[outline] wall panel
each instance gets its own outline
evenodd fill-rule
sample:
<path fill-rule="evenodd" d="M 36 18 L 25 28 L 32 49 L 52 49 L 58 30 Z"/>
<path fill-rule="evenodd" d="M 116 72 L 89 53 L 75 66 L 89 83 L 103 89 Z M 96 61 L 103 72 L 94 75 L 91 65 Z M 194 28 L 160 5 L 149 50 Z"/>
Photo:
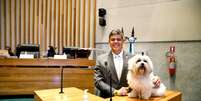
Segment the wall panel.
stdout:
<path fill-rule="evenodd" d="M 10 39 L 12 39 L 11 44 L 12 45 L 13 44 L 12 48 L 16 48 L 13 46 L 16 46 L 16 37 L 15 39 L 16 35 L 16 27 L 14 26 L 16 26 L 15 22 L 16 24 L 15 18 L 16 14 L 15 10 L 16 8 L 15 4 L 15 0 L 11 0 L 11 34 Z"/>
<path fill-rule="evenodd" d="M 5 8 L 6 16 L 6 35 L 5 33 L 6 39 L 6 45 L 10 45 L 10 38 L 11 36 L 10 35 L 11 29 L 10 25 L 11 27 L 11 11 L 10 13 L 11 9 L 11 6 L 10 5 L 11 1 L 10 0 L 6 0 L 6 10 Z"/>
<path fill-rule="evenodd" d="M 1 6 L 0 11 L 0 48 L 3 49 L 7 46 L 11 46 L 13 51 L 18 44 L 40 44 L 40 51 L 45 52 L 49 45 L 56 47 L 57 51 L 61 54 L 63 47 L 76 47 L 85 48 L 94 47 L 95 36 L 96 14 L 96 0 L 0 0 Z"/>
<path fill-rule="evenodd" d="M 14 47 L 21 42 L 20 37 L 21 37 L 20 34 L 20 23 L 21 25 L 20 20 L 20 0 L 16 0 L 15 5 L 16 3 L 16 8 L 14 12 L 16 12 L 15 20 L 16 24 L 15 28 L 16 26 L 16 36 L 15 37 L 16 39 L 15 44 L 16 42 L 15 46 L 12 47 Z"/>

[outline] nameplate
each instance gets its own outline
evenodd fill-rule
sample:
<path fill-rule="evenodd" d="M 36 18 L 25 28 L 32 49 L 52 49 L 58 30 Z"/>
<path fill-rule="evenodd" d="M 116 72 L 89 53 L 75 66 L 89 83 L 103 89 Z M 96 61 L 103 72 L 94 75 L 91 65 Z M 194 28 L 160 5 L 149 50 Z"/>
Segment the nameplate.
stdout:
<path fill-rule="evenodd" d="M 67 56 L 65 55 L 54 55 L 54 59 L 67 59 Z"/>
<path fill-rule="evenodd" d="M 20 54 L 20 57 L 18 58 L 25 59 L 34 59 L 34 55 L 32 54 Z"/>

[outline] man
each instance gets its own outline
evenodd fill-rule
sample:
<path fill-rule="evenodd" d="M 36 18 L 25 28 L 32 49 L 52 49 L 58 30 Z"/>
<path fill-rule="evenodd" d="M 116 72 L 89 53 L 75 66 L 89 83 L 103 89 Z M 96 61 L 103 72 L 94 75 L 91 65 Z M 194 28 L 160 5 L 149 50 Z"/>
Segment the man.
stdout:
<path fill-rule="evenodd" d="M 95 85 L 97 92 L 96 90 L 97 95 L 98 95 L 104 98 L 110 97 L 111 93 L 112 93 L 113 96 L 114 94 L 121 95 L 127 95 L 127 88 L 128 86 L 126 78 L 127 77 L 128 69 L 128 60 L 131 56 L 123 50 L 124 37 L 120 30 L 112 30 L 109 35 L 109 46 L 111 47 L 111 51 L 105 54 L 100 55 L 97 59 L 95 69 Z M 156 87 L 160 85 L 160 81 L 157 77 L 156 81 L 152 81 L 157 85 L 155 85 Z M 110 83 L 110 81 L 112 86 L 111 88 Z"/>
<path fill-rule="evenodd" d="M 53 46 L 49 46 L 48 53 L 47 52 L 47 57 L 54 57 L 55 53 L 56 55 L 55 48 Z"/>

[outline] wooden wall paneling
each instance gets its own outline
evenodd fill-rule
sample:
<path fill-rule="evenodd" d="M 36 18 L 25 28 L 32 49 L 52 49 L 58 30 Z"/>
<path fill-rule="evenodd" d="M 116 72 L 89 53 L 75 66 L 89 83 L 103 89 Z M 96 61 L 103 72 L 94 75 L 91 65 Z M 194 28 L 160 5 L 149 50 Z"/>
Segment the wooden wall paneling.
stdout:
<path fill-rule="evenodd" d="M 72 27 L 71 31 L 72 29 L 71 38 L 71 46 L 75 47 L 75 33 L 76 19 L 75 20 L 76 13 L 76 8 L 75 3 L 76 5 L 76 0 L 72 0 Z"/>
<path fill-rule="evenodd" d="M 44 51 L 44 46 L 45 48 L 44 41 L 45 40 L 44 33 L 45 35 L 44 30 L 44 24 L 45 26 L 44 22 L 44 18 L 43 20 L 44 16 L 44 9 L 43 8 L 44 4 L 44 0 L 39 0 L 39 7 L 40 5 L 39 10 L 39 25 L 38 25 L 40 29 L 39 30 L 39 43 L 41 47 L 40 50 L 43 51 Z"/>
<path fill-rule="evenodd" d="M 93 40 L 94 36 L 94 34 L 93 36 L 94 32 L 94 25 L 95 27 L 94 22 L 94 13 L 96 12 L 93 12 L 97 9 L 94 10 L 95 3 L 94 5 L 95 0 L 91 0 L 91 6 L 90 13 L 91 11 L 90 15 L 91 19 L 90 20 L 90 38 L 89 36 L 90 40 L 89 46 L 91 47 L 94 47 L 94 41 L 93 43 L 94 39 Z"/>
<path fill-rule="evenodd" d="M 67 15 L 67 46 L 70 46 L 70 25 L 71 27 L 70 22 L 70 20 L 71 16 L 70 18 L 71 13 L 70 9 L 71 11 L 70 6 L 71 5 L 70 0 L 66 0 L 68 1 L 67 4 L 68 2 L 67 6 L 68 4 Z"/>
<path fill-rule="evenodd" d="M 52 0 L 52 17 L 51 15 L 52 18 L 51 23 L 52 21 L 51 27 L 52 31 L 51 29 L 51 45 L 54 46 L 55 46 L 55 42 L 54 44 L 55 40 L 54 42 L 55 34 L 55 6 L 56 8 L 55 3 L 56 5 L 55 0 Z"/>
<path fill-rule="evenodd" d="M 41 67 L 35 68 L 28 67 L 22 68 L 24 67 L 18 68 L 8 67 L 6 68 L 1 68 L 0 70 L 0 74 L 6 76 L 0 76 L 0 82 L 4 82 L 2 83 L 0 83 L 0 88 L 2 88 L 0 91 L 0 95 L 14 95 L 29 94 L 33 94 L 33 90 L 59 88 L 60 86 L 60 72 L 59 68 L 55 67 L 56 68 L 45 68 Z M 93 93 L 94 89 L 93 80 L 93 70 L 88 69 L 74 68 L 64 68 L 64 87 L 77 87 L 83 89 L 84 89 L 88 88 L 90 93 Z M 10 92 L 7 91 L 9 88 Z M 82 78 L 79 77 L 83 76 L 82 77 Z M 7 85 L 6 87 L 4 86 Z M 16 77 L 17 75 L 17 79 Z"/>
<path fill-rule="evenodd" d="M 76 12 L 77 14 L 77 8 L 76 3 L 77 5 L 77 0 L 74 0 L 73 7 L 73 38 L 72 43 L 73 41 L 73 46 L 77 47 L 76 42 L 76 26 L 77 24 L 76 25 L 77 19 L 76 14 L 77 16 Z"/>
<path fill-rule="evenodd" d="M 43 34 L 41 38 L 41 42 L 43 43 L 43 51 L 42 52 L 46 50 L 47 50 L 47 42 L 46 44 L 47 36 L 47 0 L 43 0 L 42 7 L 42 12 L 43 10 L 42 15 L 42 32 Z"/>
<path fill-rule="evenodd" d="M 11 3 L 11 38 L 10 36 L 11 42 L 11 47 L 10 45 L 11 49 L 14 49 L 16 47 L 16 43 L 15 39 L 16 35 L 16 26 L 15 28 L 16 25 L 15 20 L 16 14 L 15 10 L 16 8 L 15 4 L 15 0 L 12 0 Z"/>
<path fill-rule="evenodd" d="M 59 50 L 59 49 L 58 45 L 59 47 L 58 42 L 59 28 L 59 1 L 61 0 L 56 0 L 56 8 L 55 6 L 56 11 L 56 15 L 55 22 L 56 20 L 55 25 L 55 40 L 54 44 L 55 42 L 55 47 L 57 47 L 58 52 Z"/>
<path fill-rule="evenodd" d="M 21 24 L 21 36 L 20 41 L 21 39 L 21 44 L 24 44 L 25 42 L 25 36 L 24 38 L 25 34 L 25 19 L 24 21 L 25 17 L 25 2 L 24 4 L 25 0 L 21 0 L 21 3 L 20 8 L 21 6 L 20 10 L 21 16 L 20 14 L 21 20 L 20 18 Z"/>
<path fill-rule="evenodd" d="M 72 9 L 73 11 L 72 6 L 72 2 L 73 4 L 72 0 L 70 0 L 69 4 L 70 4 L 69 8 L 70 6 L 69 12 L 70 10 L 70 16 L 69 14 L 70 18 L 70 22 L 69 31 L 70 31 L 69 36 L 69 45 L 72 46 L 72 18 L 73 20 L 72 15 L 73 17 L 72 12 L 73 14 Z"/>
<path fill-rule="evenodd" d="M 83 48 L 82 41 L 83 37 L 82 39 L 83 35 L 82 37 L 83 34 L 82 29 L 83 31 L 82 27 L 83 19 L 82 20 L 83 16 L 83 0 L 79 0 L 80 2 L 80 9 L 79 7 L 80 11 L 80 16 L 79 21 L 80 19 L 79 24 L 79 38 L 80 36 L 79 41 L 79 47 Z"/>
<path fill-rule="evenodd" d="M 43 16 L 43 6 L 42 8 L 43 4 L 43 0 L 39 0 L 39 7 L 37 8 L 39 8 L 38 12 L 39 10 L 38 15 L 39 13 L 38 20 L 38 38 L 37 36 L 38 42 L 36 43 L 40 44 L 40 51 L 43 51 L 44 44 L 43 46 L 42 40 L 43 32 L 42 34 L 43 30 L 43 24 L 42 20 Z"/>
<path fill-rule="evenodd" d="M 6 39 L 5 37 L 6 46 L 11 46 L 10 41 L 10 37 L 11 33 L 10 29 L 11 31 L 10 25 L 11 27 L 11 23 L 10 19 L 11 21 L 11 16 L 10 7 L 11 1 L 10 0 L 6 0 L 6 34 L 5 32 Z"/>
<path fill-rule="evenodd" d="M 55 44 L 56 38 L 56 4 L 57 0 L 55 0 L 54 3 L 54 21 L 53 19 L 54 23 L 54 27 L 53 40 L 53 44 L 55 45 L 52 45 L 56 47 L 56 42 Z M 58 48 L 58 47 L 57 46 L 57 48 Z"/>
<path fill-rule="evenodd" d="M 71 38 L 71 42 L 72 44 L 70 45 L 74 47 L 75 45 L 75 32 L 76 20 L 76 16 L 75 18 L 76 14 L 76 5 L 75 7 L 76 3 L 76 0 L 72 0 L 72 27 L 71 31 L 72 29 Z"/>
<path fill-rule="evenodd" d="M 66 25 L 67 23 L 66 28 L 66 46 L 69 46 L 68 40 L 69 38 L 69 0 L 67 0 L 67 4 L 65 5 L 67 5 L 66 12 Z"/>
<path fill-rule="evenodd" d="M 57 48 L 61 53 L 64 46 L 73 47 L 94 47 L 95 37 L 95 24 L 96 10 L 94 10 L 96 7 L 96 0 L 50 0 L 52 1 L 46 0 L 1 0 L 1 8 L 0 10 L 1 18 L 0 22 L 1 26 L 0 32 L 1 32 L 0 40 L 1 39 L 0 47 L 3 48 L 7 45 L 12 47 L 10 48 L 15 48 L 19 44 L 25 44 L 29 43 L 40 44 L 40 48 L 41 52 L 46 51 L 49 45 L 51 45 Z"/>
<path fill-rule="evenodd" d="M 33 27 L 34 20 L 34 16 L 33 18 L 34 12 L 34 0 L 30 0 L 30 12 L 29 10 L 30 14 L 29 12 L 30 20 L 30 26 L 29 30 L 30 28 L 29 33 L 29 43 L 32 44 L 33 44 L 33 36 L 34 38 L 33 34 L 33 30 L 34 26 Z"/>
<path fill-rule="evenodd" d="M 63 31 L 63 27 L 64 19 L 63 21 L 64 12 L 63 7 L 64 9 L 63 4 L 64 6 L 64 0 L 60 0 L 60 7 L 59 5 L 60 9 L 59 19 L 60 17 L 59 26 L 60 26 L 59 31 L 59 41 L 58 39 L 59 45 L 59 51 L 60 49 L 59 53 L 62 53 L 63 41 L 63 33 L 64 35 Z"/>
<path fill-rule="evenodd" d="M 88 20 L 86 21 L 88 21 L 87 25 L 88 24 L 87 28 L 86 41 L 87 39 L 86 43 L 86 47 L 89 48 L 90 46 L 90 41 L 91 43 L 90 38 L 91 33 L 90 32 L 91 18 L 91 0 L 88 0 L 88 5 L 87 3 L 88 7 L 87 5 L 88 9 L 88 15 L 87 16 Z"/>
<path fill-rule="evenodd" d="M 0 4 L 1 2 L 0 6 L 1 4 L 0 8 L 1 6 L 1 20 L 0 18 L 1 22 L 1 33 L 0 31 L 1 35 L 1 49 L 4 49 L 5 45 L 5 39 L 4 41 L 5 37 L 5 21 L 6 23 L 5 18 L 6 18 L 5 15 L 6 17 L 5 12 L 5 0 L 1 0 Z"/>
<path fill-rule="evenodd" d="M 29 28 L 30 24 L 29 23 L 30 19 L 28 18 L 30 18 L 29 14 L 30 12 L 29 11 L 30 7 L 29 3 L 30 5 L 29 1 L 31 0 L 25 0 L 25 43 L 28 44 L 30 42 L 29 37 L 30 36 L 29 33 Z"/>
<path fill-rule="evenodd" d="M 62 36 L 63 40 L 63 47 L 64 47 L 68 44 L 66 43 L 67 41 L 67 13 L 68 7 L 67 2 L 69 1 L 65 0 L 62 2 L 64 3 L 63 8 L 63 23 L 64 21 L 63 26 L 63 38 Z"/>
<path fill-rule="evenodd" d="M 96 14 L 96 8 L 97 8 L 96 4 L 96 0 L 91 0 L 94 1 L 93 6 L 93 27 L 92 36 L 92 40 L 91 44 L 92 42 L 92 47 L 95 48 L 95 44 L 96 40 L 95 41 L 96 37 L 96 17 L 97 19 Z"/>
<path fill-rule="evenodd" d="M 85 9 L 85 33 L 84 37 L 85 41 L 84 40 L 85 47 L 88 47 L 87 43 L 88 45 L 88 38 L 87 40 L 88 36 L 88 8 L 89 4 L 88 6 L 88 0 L 86 0 Z"/>
<path fill-rule="evenodd" d="M 21 42 L 20 38 L 21 38 L 20 32 L 21 34 L 20 29 L 21 24 L 20 21 L 20 0 L 16 0 L 16 12 L 15 10 L 16 14 L 16 20 L 15 18 L 16 22 L 16 43 L 15 41 L 16 45 L 16 46 Z"/>
<path fill-rule="evenodd" d="M 77 18 L 78 16 L 77 21 L 78 19 L 77 24 L 77 28 L 76 26 L 77 30 L 77 36 L 76 34 L 77 38 L 76 36 L 77 40 L 77 42 L 76 42 L 78 47 L 80 47 L 80 20 L 81 16 L 80 18 L 81 8 L 81 1 L 79 0 L 78 1 L 77 5 L 78 4 L 77 8 L 78 6 L 77 11 Z"/>
<path fill-rule="evenodd" d="M 82 9 L 83 9 L 82 14 L 82 47 L 85 47 L 85 12 L 86 4 L 86 0 L 83 0 L 83 4 Z"/>
<path fill-rule="evenodd" d="M 46 44 L 47 42 L 47 47 L 46 48 L 50 45 L 52 44 L 50 44 L 51 40 L 50 37 L 51 39 L 50 34 L 51 36 L 51 0 L 47 0 L 47 34 L 46 32 L 47 37 Z"/>
<path fill-rule="evenodd" d="M 89 21 L 88 20 L 89 24 L 88 26 L 89 26 L 88 30 L 89 34 L 88 39 L 89 37 L 89 41 L 88 44 L 89 48 L 93 46 L 91 46 L 92 42 L 91 44 L 92 40 L 92 32 L 93 26 L 92 28 L 93 22 L 93 16 L 92 18 L 93 14 L 93 10 L 92 12 L 93 4 L 93 0 L 89 0 L 89 6 L 90 4 L 89 8 L 90 6 L 89 13 L 90 14 L 88 14 L 90 18 L 90 20 L 88 17 Z"/>
<path fill-rule="evenodd" d="M 38 18 L 39 14 L 38 11 L 38 7 L 39 5 L 38 0 L 34 0 L 34 44 L 38 44 Z"/>
<path fill-rule="evenodd" d="M 47 6 L 48 0 L 44 0 L 43 3 L 43 22 L 44 26 L 43 24 L 43 29 L 44 37 L 43 35 L 44 41 L 43 39 L 44 46 L 44 50 L 42 51 L 46 51 L 47 49 Z"/>
<path fill-rule="evenodd" d="M 58 0 L 55 0 L 54 3 L 53 17 L 53 23 L 54 21 L 53 28 L 53 36 L 52 34 L 53 40 L 53 46 L 57 47 L 56 46 L 55 40 L 56 34 L 56 1 Z"/>

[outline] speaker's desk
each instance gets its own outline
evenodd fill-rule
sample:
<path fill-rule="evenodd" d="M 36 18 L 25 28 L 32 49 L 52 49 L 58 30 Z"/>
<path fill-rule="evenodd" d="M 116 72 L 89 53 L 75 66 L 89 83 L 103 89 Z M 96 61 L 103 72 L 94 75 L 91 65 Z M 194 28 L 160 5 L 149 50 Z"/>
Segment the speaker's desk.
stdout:
<path fill-rule="evenodd" d="M 60 93 L 60 89 L 50 89 L 42 90 L 34 91 L 34 97 L 35 101 L 83 101 L 83 94 L 84 94 L 83 90 L 73 87 L 68 87 L 70 88 L 64 88 L 64 93 L 60 94 L 59 91 Z M 87 93 L 88 97 L 88 101 L 103 101 L 104 99 L 102 98 L 89 93 Z"/>
<path fill-rule="evenodd" d="M 59 88 L 60 86 L 60 78 L 61 70 L 60 66 L 65 67 L 63 72 L 64 76 L 63 85 L 65 87 L 77 87 L 81 89 L 89 89 L 89 92 L 94 92 L 94 79 L 93 81 L 94 74 L 93 70 L 90 68 L 79 68 L 85 66 L 83 67 L 94 66 L 95 64 L 95 60 L 83 59 L 0 59 L 0 96 L 5 95 L 29 95 L 34 93 L 34 90 L 47 89 Z"/>
<path fill-rule="evenodd" d="M 173 91 L 167 90 L 164 97 L 152 97 L 148 100 L 144 100 L 135 98 L 129 98 L 126 96 L 115 96 L 111 99 L 113 99 L 113 101 L 182 101 L 182 96 L 181 92 L 175 91 Z M 109 101 L 109 99 L 107 100 Z"/>

